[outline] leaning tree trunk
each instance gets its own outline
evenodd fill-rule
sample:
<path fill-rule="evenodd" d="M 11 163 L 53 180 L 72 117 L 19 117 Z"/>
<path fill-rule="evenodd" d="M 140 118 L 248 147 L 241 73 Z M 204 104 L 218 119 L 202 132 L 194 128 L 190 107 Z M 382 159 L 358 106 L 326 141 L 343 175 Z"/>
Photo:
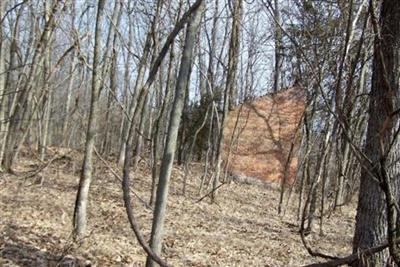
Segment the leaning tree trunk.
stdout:
<path fill-rule="evenodd" d="M 400 2 L 396 0 L 384 0 L 381 9 L 379 26 L 374 17 L 373 1 L 370 2 L 370 10 L 376 36 L 374 50 L 372 85 L 370 96 L 369 118 L 366 141 L 365 153 L 371 162 L 366 169 L 362 170 L 354 240 L 353 245 L 354 252 L 382 244 L 388 239 L 390 244 L 393 233 L 390 228 L 395 226 L 391 225 L 393 217 L 392 208 L 387 209 L 385 201 L 389 201 L 393 192 L 385 195 L 389 189 L 398 186 L 400 165 L 398 159 L 400 146 L 396 130 L 399 124 L 398 113 L 399 94 L 400 40 Z M 366 261 L 359 261 L 353 266 L 386 266 L 388 259 L 388 252 L 381 252 L 375 254 Z M 396 251 L 395 246 L 390 249 L 391 254 Z M 389 177 L 381 174 L 386 171 Z M 371 172 L 376 178 L 371 177 Z M 388 215 L 389 217 L 389 230 L 388 227 Z M 382 164 L 387 159 L 386 164 Z"/>
<path fill-rule="evenodd" d="M 187 89 L 190 76 L 189 70 L 191 69 L 193 49 L 198 29 L 200 24 L 204 1 L 202 1 L 201 5 L 192 15 L 192 17 L 187 27 L 185 42 L 175 93 L 175 97 L 171 112 L 166 144 L 164 151 L 163 161 L 162 161 L 157 191 L 154 215 L 151 236 L 151 247 L 154 252 L 159 255 L 161 253 L 161 249 L 164 227 L 166 208 L 169 186 L 169 182 L 175 153 L 179 127 Z M 156 264 L 149 256 L 147 259 L 146 266 L 153 266 Z"/>
<path fill-rule="evenodd" d="M 100 48 L 101 37 L 103 33 L 102 28 L 102 23 L 104 16 L 104 8 L 105 0 L 99 0 L 97 13 L 95 35 L 95 42 L 93 58 L 92 90 L 91 93 L 91 101 L 89 117 L 86 140 L 84 159 L 83 163 L 78 192 L 75 205 L 74 216 L 74 233 L 76 238 L 80 238 L 85 234 L 87 226 L 87 211 L 89 190 L 92 179 L 93 167 L 93 151 L 95 148 L 95 140 L 97 129 L 98 106 L 100 85 Z"/>

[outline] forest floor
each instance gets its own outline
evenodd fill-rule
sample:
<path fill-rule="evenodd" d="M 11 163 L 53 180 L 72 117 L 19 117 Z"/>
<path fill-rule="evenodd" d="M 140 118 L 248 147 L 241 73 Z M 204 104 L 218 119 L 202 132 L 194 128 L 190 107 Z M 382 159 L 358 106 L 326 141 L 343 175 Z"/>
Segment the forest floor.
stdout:
<path fill-rule="evenodd" d="M 77 245 L 71 242 L 71 226 L 73 210 L 79 178 L 79 171 L 82 158 L 78 152 L 63 149 L 56 152 L 66 157 L 54 161 L 39 172 L 34 171 L 42 166 L 32 155 L 26 152 L 16 166 L 14 175 L 3 175 L 0 179 L 0 266 L 74 266 L 68 262 L 76 261 L 82 264 L 90 262 L 91 266 L 144 266 L 145 255 L 129 226 L 122 198 L 122 192 L 120 184 L 107 167 L 98 160 L 91 190 L 89 209 L 89 234 L 82 244 Z M 173 169 L 165 228 L 166 232 L 162 257 L 175 266 L 298 266 L 323 260 L 309 256 L 301 241 L 298 231 L 295 204 L 288 204 L 285 215 L 278 216 L 277 211 L 279 192 L 274 186 L 266 187 L 231 183 L 224 185 L 218 190 L 218 204 L 210 204 L 209 197 L 197 203 L 199 198 L 198 189 L 200 173 L 195 171 L 190 174 L 186 197 L 181 194 L 183 171 L 179 168 Z M 320 251 L 339 256 L 350 255 L 355 213 L 355 204 L 337 211 L 324 221 L 322 237 L 318 224 L 307 238 L 309 244 Z M 145 200 L 149 199 L 151 179 L 149 170 L 143 161 L 138 171 L 131 175 L 132 189 Z M 148 240 L 153 212 L 132 196 L 136 215 L 144 235 Z M 54 150 L 50 158 L 55 156 Z M 294 193 L 292 199 L 297 197 Z"/>

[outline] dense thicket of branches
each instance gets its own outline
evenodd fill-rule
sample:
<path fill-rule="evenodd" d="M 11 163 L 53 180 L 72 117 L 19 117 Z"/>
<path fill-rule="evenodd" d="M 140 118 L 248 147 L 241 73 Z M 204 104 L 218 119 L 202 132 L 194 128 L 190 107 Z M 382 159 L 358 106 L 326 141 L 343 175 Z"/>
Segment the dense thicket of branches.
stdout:
<path fill-rule="evenodd" d="M 360 195 L 354 251 L 371 248 L 389 240 L 389 249 L 394 261 L 399 262 L 400 257 L 396 247 L 399 194 L 397 144 L 398 133 L 399 51 L 400 5 L 397 0 L 303 1 L 288 0 L 260 1 L 224 0 L 116 1 L 9 0 L 0 2 L 0 153 L 1 171 L 12 172 L 22 149 L 28 147 L 36 151 L 39 160 L 46 163 L 48 147 L 68 147 L 85 152 L 74 218 L 75 234 L 78 239 L 86 233 L 86 210 L 93 170 L 93 153 L 117 162 L 123 169 L 125 201 L 131 225 L 149 256 L 148 265 L 167 264 L 160 258 L 164 216 L 171 170 L 174 160 L 185 165 L 184 194 L 191 161 L 198 160 L 204 165 L 204 173 L 199 180 L 199 189 L 216 202 L 218 187 L 229 180 L 222 155 L 224 137 L 224 123 L 230 109 L 255 97 L 293 86 L 306 93 L 306 107 L 298 130 L 301 139 L 295 152 L 299 162 L 295 182 L 289 185 L 286 175 L 282 182 L 279 212 L 283 214 L 288 201 L 297 203 L 300 233 L 308 252 L 318 256 L 328 256 L 311 248 L 305 241 L 318 219 L 320 233 L 323 234 L 323 221 L 332 212 L 353 200 L 356 192 Z M 152 171 L 152 186 L 149 204 L 156 206 L 150 247 L 142 239 L 130 209 L 129 174 L 135 170 L 141 160 L 148 162 Z M 381 252 L 371 260 L 375 264 L 385 264 L 388 252 Z M 373 209 L 375 222 L 363 223 L 371 214 Z"/>

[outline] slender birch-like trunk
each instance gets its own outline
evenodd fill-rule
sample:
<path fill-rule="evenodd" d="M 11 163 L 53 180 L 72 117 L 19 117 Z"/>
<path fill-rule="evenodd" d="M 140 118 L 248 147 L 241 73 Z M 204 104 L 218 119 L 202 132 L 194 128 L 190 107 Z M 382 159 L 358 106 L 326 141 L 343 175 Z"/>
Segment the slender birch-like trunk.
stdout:
<path fill-rule="evenodd" d="M 100 85 L 100 71 L 101 37 L 103 33 L 102 24 L 104 17 L 104 10 L 105 0 L 99 0 L 98 4 L 96 21 L 95 36 L 95 43 L 93 55 L 93 71 L 92 78 L 91 101 L 89 117 L 86 140 L 85 151 L 82 169 L 76 201 L 74 213 L 74 232 L 75 238 L 81 238 L 85 234 L 87 226 L 87 210 L 90 185 L 92 181 L 93 167 L 93 151 L 95 148 L 95 139 L 97 132 L 98 106 Z"/>
<path fill-rule="evenodd" d="M 163 159 L 161 166 L 159 181 L 157 191 L 155 207 L 152 228 L 150 245 L 152 249 L 157 255 L 161 254 L 162 239 L 164 232 L 164 226 L 167 202 L 169 188 L 169 184 L 176 147 L 179 127 L 187 89 L 190 76 L 190 72 L 192 61 L 194 44 L 199 27 L 204 4 L 203 0 L 201 5 L 192 15 L 192 17 L 187 27 L 185 42 L 180 67 L 177 83 L 175 90 L 175 97 L 171 112 L 166 144 Z M 146 264 L 146 267 L 155 266 L 155 262 L 148 256 Z"/>

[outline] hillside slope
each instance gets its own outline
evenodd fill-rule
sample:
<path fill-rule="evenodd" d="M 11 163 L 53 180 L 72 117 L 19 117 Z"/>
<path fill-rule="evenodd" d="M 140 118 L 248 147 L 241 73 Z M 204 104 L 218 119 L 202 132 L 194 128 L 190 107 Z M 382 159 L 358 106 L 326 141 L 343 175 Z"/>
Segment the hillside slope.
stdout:
<path fill-rule="evenodd" d="M 123 203 L 120 183 L 101 162 L 97 162 L 94 184 L 91 189 L 89 212 L 89 235 L 81 246 L 71 244 L 71 226 L 73 207 L 78 184 L 79 172 L 82 157 L 78 152 L 62 150 L 57 152 L 65 157 L 55 161 L 36 174 L 31 172 L 41 166 L 29 155 L 25 155 L 17 167 L 18 175 L 5 175 L 0 180 L 0 266 L 56 266 L 60 262 L 78 258 L 89 262 L 94 266 L 144 266 L 145 254 L 138 244 L 128 225 Z M 309 256 L 301 243 L 295 222 L 295 206 L 289 206 L 285 217 L 278 217 L 276 208 L 279 192 L 272 189 L 249 185 L 227 184 L 219 189 L 218 204 L 210 205 L 209 198 L 197 203 L 199 197 L 197 193 L 200 174 L 196 171 L 191 173 L 187 197 L 180 195 L 183 171 L 175 167 L 172 176 L 172 182 L 167 212 L 165 244 L 163 250 L 163 256 L 174 266 L 297 266 L 319 260 Z M 340 214 L 333 214 L 330 219 L 325 221 L 324 236 L 319 236 L 318 226 L 308 238 L 312 246 L 332 254 L 344 255 L 351 252 L 351 238 L 353 231 L 354 207 L 349 208 L 345 207 Z M 148 200 L 150 188 L 150 171 L 142 164 L 139 171 L 132 176 L 134 190 L 144 199 Z M 148 239 L 151 222 L 151 210 L 145 208 L 135 198 L 135 212 L 144 234 Z"/>
<path fill-rule="evenodd" d="M 293 87 L 289 89 L 281 91 L 275 94 L 271 94 L 248 101 L 232 110 L 227 119 L 225 136 L 224 151 L 224 156 L 225 162 L 229 158 L 228 169 L 233 176 L 258 178 L 269 181 L 280 181 L 284 176 L 286 171 L 287 181 L 293 181 L 297 165 L 297 159 L 296 154 L 299 134 L 298 128 L 301 120 L 305 105 L 305 101 L 304 92 L 298 87 Z"/>

